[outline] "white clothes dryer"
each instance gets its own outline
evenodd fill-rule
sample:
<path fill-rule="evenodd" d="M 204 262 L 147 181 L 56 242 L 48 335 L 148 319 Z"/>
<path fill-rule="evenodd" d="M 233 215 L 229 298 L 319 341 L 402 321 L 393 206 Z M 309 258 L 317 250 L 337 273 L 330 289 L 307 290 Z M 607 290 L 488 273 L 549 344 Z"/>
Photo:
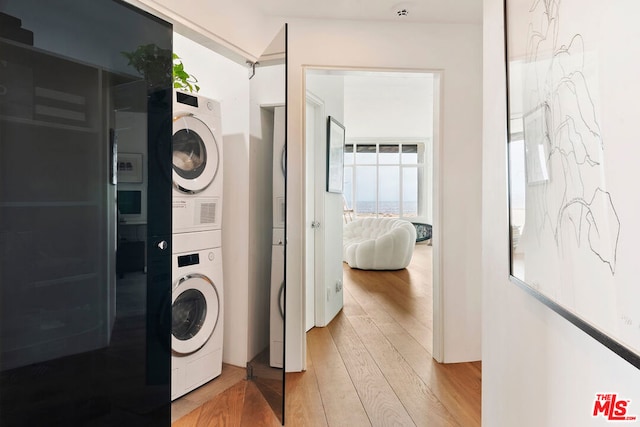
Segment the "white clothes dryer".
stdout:
<path fill-rule="evenodd" d="M 274 108 L 273 154 L 273 161 L 272 165 L 273 171 L 272 185 L 273 193 L 273 228 L 284 228 L 285 224 L 285 188 L 286 166 L 286 149 L 285 138 L 286 128 L 285 113 L 286 111 L 284 106 Z"/>
<path fill-rule="evenodd" d="M 273 218 L 271 280 L 270 299 L 270 367 L 283 368 L 284 340 L 284 328 L 285 248 L 285 225 L 286 215 L 285 192 L 286 164 L 286 143 L 285 139 L 286 125 L 285 115 L 286 111 L 284 106 L 274 108 L 273 157 L 273 178 L 272 182 L 273 200 Z"/>
<path fill-rule="evenodd" d="M 172 141 L 173 163 L 172 169 L 173 189 L 173 233 L 179 233 L 220 229 L 222 220 L 223 170 L 223 152 L 220 104 L 216 101 L 201 96 L 174 91 L 173 114 L 173 136 Z"/>
<path fill-rule="evenodd" d="M 171 339 L 172 359 L 172 401 L 220 375 L 222 370 L 224 300 L 221 240 L 221 230 L 177 234 L 173 235 L 172 294 L 172 335 Z"/>

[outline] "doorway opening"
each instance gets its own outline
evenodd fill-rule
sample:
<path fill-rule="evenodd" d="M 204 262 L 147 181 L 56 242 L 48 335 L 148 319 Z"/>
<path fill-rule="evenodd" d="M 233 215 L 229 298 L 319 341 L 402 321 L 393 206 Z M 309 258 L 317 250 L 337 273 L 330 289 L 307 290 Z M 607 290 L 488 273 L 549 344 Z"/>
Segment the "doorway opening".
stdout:
<path fill-rule="evenodd" d="M 342 281 L 342 229 L 345 223 L 368 217 L 386 217 L 404 219 L 420 226 L 437 227 L 439 220 L 438 175 L 440 98 L 441 74 L 436 71 L 406 71 L 339 69 L 309 67 L 304 69 L 306 98 L 305 107 L 305 253 L 306 331 L 315 326 L 326 326 L 343 306 Z M 344 180 L 342 194 L 326 193 L 327 123 L 329 116 L 345 126 Z M 433 354 L 437 361 L 441 338 L 439 265 L 440 260 L 437 242 L 433 243 Z"/>

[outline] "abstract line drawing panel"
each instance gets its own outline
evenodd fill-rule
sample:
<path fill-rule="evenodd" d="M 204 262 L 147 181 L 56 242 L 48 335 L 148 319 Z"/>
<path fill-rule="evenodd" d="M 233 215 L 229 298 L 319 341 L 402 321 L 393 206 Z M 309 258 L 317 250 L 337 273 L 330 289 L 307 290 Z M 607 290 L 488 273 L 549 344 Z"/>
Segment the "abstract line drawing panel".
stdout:
<path fill-rule="evenodd" d="M 602 2 L 595 0 L 505 0 L 508 104 L 511 267 L 512 281 L 636 367 L 640 367 L 640 265 L 637 261 L 637 243 L 640 239 L 640 200 L 636 186 L 640 178 L 637 120 L 640 110 L 635 94 L 640 93 L 640 55 L 629 53 L 629 41 L 640 39 L 640 29 L 629 11 L 615 2 Z"/>

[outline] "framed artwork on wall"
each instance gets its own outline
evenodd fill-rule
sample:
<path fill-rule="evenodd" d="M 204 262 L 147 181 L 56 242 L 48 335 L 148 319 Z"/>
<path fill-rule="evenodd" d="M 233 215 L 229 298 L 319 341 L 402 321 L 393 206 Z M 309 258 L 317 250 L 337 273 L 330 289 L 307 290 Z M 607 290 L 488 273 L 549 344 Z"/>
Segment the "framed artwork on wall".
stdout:
<path fill-rule="evenodd" d="M 143 179 L 142 164 L 142 154 L 136 153 L 117 153 L 117 180 L 121 183 L 142 183 Z"/>
<path fill-rule="evenodd" d="M 547 131 L 546 120 L 546 114 L 548 107 L 543 104 L 523 116 L 523 135 L 525 143 L 525 149 L 527 184 L 535 184 L 549 181 L 549 170 L 548 165 L 550 136 Z"/>
<path fill-rule="evenodd" d="M 326 191 L 333 193 L 343 193 L 344 159 L 345 131 L 345 127 L 333 117 L 329 116 L 327 119 L 327 180 Z"/>
<path fill-rule="evenodd" d="M 628 55 L 626 45 L 640 37 L 640 28 L 633 17 L 616 3 L 593 0 L 504 0 L 507 80 L 508 145 L 509 155 L 510 273 L 513 282 L 553 310 L 636 367 L 640 367 L 640 265 L 637 261 L 637 243 L 640 239 L 640 201 L 635 183 L 640 177 L 635 160 L 639 155 L 637 123 L 640 112 L 636 94 L 640 92 L 638 55 Z"/>

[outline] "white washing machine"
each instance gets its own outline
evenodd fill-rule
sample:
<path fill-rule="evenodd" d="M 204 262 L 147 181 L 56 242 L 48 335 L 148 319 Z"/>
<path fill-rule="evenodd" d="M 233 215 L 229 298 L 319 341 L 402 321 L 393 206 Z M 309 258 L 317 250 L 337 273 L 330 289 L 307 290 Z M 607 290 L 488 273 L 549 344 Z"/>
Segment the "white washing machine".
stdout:
<path fill-rule="evenodd" d="M 173 136 L 172 140 L 173 162 L 172 170 L 173 188 L 173 233 L 179 233 L 220 229 L 222 220 L 223 168 L 223 152 L 220 105 L 218 102 L 201 96 L 174 91 L 173 114 Z"/>
<path fill-rule="evenodd" d="M 284 269 L 285 261 L 285 223 L 286 215 L 285 192 L 286 161 L 285 126 L 285 107 L 275 107 L 274 112 L 273 166 L 273 224 L 270 305 L 270 367 L 283 368 L 284 340 L 284 301 L 285 273 Z"/>
<path fill-rule="evenodd" d="M 172 335 L 171 339 L 172 355 L 172 401 L 220 375 L 222 370 L 224 300 L 223 289 L 223 275 L 221 241 L 221 230 L 200 232 L 173 234 L 172 279 Z"/>
<path fill-rule="evenodd" d="M 284 302 L 285 280 L 284 261 L 285 257 L 284 240 L 284 229 L 274 229 L 272 249 L 271 285 L 270 296 L 270 367 L 283 368 L 284 340 Z"/>

